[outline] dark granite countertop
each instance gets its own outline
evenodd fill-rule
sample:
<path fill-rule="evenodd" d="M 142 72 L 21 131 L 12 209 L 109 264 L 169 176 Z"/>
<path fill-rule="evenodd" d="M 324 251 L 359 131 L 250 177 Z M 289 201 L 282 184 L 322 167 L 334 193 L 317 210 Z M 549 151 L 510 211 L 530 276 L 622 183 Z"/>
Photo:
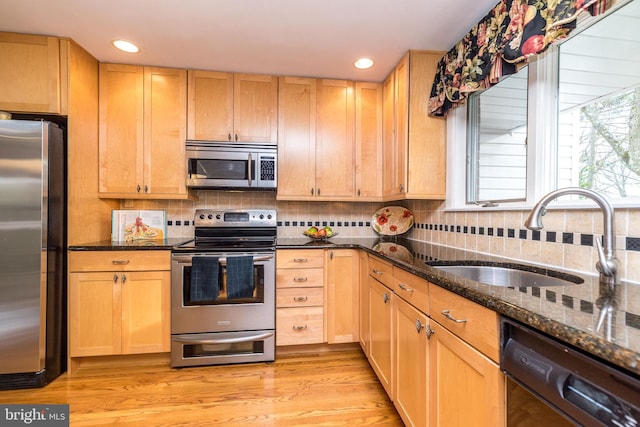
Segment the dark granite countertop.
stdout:
<path fill-rule="evenodd" d="M 161 240 L 141 240 L 129 242 L 116 242 L 109 240 L 88 243 L 86 244 L 69 246 L 67 250 L 74 251 L 106 251 L 129 250 L 170 250 L 174 247 L 190 240 L 185 238 L 169 238 Z"/>
<path fill-rule="evenodd" d="M 636 375 L 640 375 L 640 314 L 626 312 L 627 298 L 640 295 L 639 285 L 619 283 L 611 294 L 615 301 L 612 322 L 596 332 L 596 326 L 600 311 L 600 284 L 597 276 L 578 274 L 553 267 L 553 271 L 581 277 L 585 283 L 558 287 L 534 287 L 518 288 L 486 285 L 482 283 L 438 270 L 430 265 L 446 263 L 477 264 L 511 263 L 525 269 L 532 269 L 540 272 L 546 270 L 539 266 L 479 253 L 407 239 L 348 239 L 336 237 L 325 242 L 312 242 L 304 238 L 278 239 L 278 248 L 357 248 L 381 257 L 395 265 L 435 284 L 491 309 L 502 315 L 512 318 L 606 362 L 625 369 Z M 604 332 L 609 325 L 612 334 L 608 338 Z"/>
<path fill-rule="evenodd" d="M 278 238 L 277 249 L 312 248 L 345 248 L 360 249 L 380 257 L 430 282 L 493 310 L 500 314 L 516 320 L 613 365 L 623 368 L 636 375 L 640 375 L 640 313 L 626 312 L 627 298 L 640 297 L 640 286 L 622 283 L 616 285 L 613 295 L 615 299 L 613 319 L 610 326 L 611 334 L 610 339 L 601 331 L 595 331 L 600 310 L 599 299 L 601 292 L 597 275 L 579 275 L 585 282 L 570 286 L 541 288 L 535 287 L 517 288 L 485 285 L 479 282 L 437 270 L 428 264 L 445 263 L 517 263 L 519 267 L 539 269 L 539 266 L 459 249 L 402 238 L 333 238 L 326 241 L 312 241 L 308 238 L 296 238 Z M 161 241 L 119 242 L 103 241 L 68 247 L 70 251 L 114 250 L 168 250 L 191 239 L 166 239 Z M 554 268 L 553 271 L 576 275 Z"/>

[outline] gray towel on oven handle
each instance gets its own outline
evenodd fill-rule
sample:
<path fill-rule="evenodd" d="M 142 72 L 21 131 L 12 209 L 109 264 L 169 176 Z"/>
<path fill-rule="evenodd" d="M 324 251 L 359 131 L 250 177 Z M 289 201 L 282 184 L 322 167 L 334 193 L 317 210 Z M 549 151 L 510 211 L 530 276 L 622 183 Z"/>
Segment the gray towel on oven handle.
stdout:
<path fill-rule="evenodd" d="M 191 302 L 194 303 L 217 300 L 219 293 L 219 260 L 217 257 L 205 256 L 194 256 L 192 259 L 190 297 Z"/>
<path fill-rule="evenodd" d="M 253 296 L 254 285 L 253 260 L 253 256 L 233 256 L 231 257 L 227 257 L 226 266 L 227 264 L 227 296 L 229 299 L 242 298 L 249 298 Z"/>

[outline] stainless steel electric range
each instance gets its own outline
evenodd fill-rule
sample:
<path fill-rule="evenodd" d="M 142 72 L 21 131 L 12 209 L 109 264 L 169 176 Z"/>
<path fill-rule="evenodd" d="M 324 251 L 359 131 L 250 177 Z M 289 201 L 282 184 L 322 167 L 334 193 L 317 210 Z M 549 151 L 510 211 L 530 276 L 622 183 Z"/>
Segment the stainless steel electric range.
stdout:
<path fill-rule="evenodd" d="M 200 209 L 194 214 L 195 239 L 172 249 L 171 280 L 171 367 L 177 367 L 270 361 L 274 361 L 275 349 L 275 251 L 277 230 L 275 210 L 218 210 Z"/>

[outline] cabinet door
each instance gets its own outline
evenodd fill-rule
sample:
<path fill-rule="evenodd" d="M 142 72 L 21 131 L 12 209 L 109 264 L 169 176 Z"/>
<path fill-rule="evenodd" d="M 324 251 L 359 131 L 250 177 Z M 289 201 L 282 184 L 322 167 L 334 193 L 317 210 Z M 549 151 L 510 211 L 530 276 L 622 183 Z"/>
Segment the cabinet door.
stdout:
<path fill-rule="evenodd" d="M 377 200 L 381 198 L 382 192 L 382 85 L 377 83 L 355 82 L 355 180 L 356 198 L 364 200 Z"/>
<path fill-rule="evenodd" d="M 431 325 L 434 333 L 430 340 L 430 410 L 430 425 L 434 427 L 464 427 L 471 426 L 486 427 L 505 426 L 505 379 L 498 365 L 432 320 Z"/>
<path fill-rule="evenodd" d="M 233 74 L 209 71 L 188 70 L 188 116 L 187 137 L 191 140 L 232 141 L 233 127 Z"/>
<path fill-rule="evenodd" d="M 100 65 L 99 94 L 99 192 L 104 194 L 113 193 L 121 193 L 133 195 L 142 193 L 144 183 L 143 171 L 144 129 L 143 100 L 143 91 L 144 79 L 143 67 L 117 64 L 104 64 Z"/>
<path fill-rule="evenodd" d="M 394 175 L 394 193 L 403 196 L 407 189 L 407 160 L 409 140 L 409 83 L 410 57 L 407 53 L 396 67 L 395 72 L 395 126 L 396 130 L 394 151 L 395 157 L 394 163 L 396 168 Z"/>
<path fill-rule="evenodd" d="M 170 352 L 170 271 L 146 271 L 144 272 L 131 272 L 121 273 L 122 321 L 122 354 Z"/>
<path fill-rule="evenodd" d="M 40 113 L 62 113 L 60 90 L 61 83 L 60 68 L 60 51 L 58 38 L 43 36 L 6 33 L 0 33 L 0 77 L 0 110 Z"/>
<path fill-rule="evenodd" d="M 446 119 L 429 116 L 427 111 L 430 92 L 423 89 L 431 86 L 438 62 L 442 57 L 442 52 L 427 52 L 411 51 L 411 57 L 409 99 L 410 118 L 409 125 L 408 161 L 410 166 L 407 170 L 407 198 L 436 199 L 444 199 L 446 191 Z"/>
<path fill-rule="evenodd" d="M 248 74 L 234 74 L 234 128 L 233 139 L 238 142 L 271 143 L 275 144 L 277 139 L 278 80 L 276 76 Z"/>
<path fill-rule="evenodd" d="M 143 192 L 147 194 L 177 196 L 187 194 L 186 183 L 186 156 L 185 152 L 186 122 L 187 76 L 185 70 L 164 68 L 155 68 L 145 67 L 144 72 L 144 187 Z"/>
<path fill-rule="evenodd" d="M 393 401 L 393 384 L 392 380 L 393 374 L 393 308 L 394 300 L 392 291 L 373 278 L 369 277 L 368 279 L 370 294 L 369 305 L 370 325 L 370 349 L 369 360 L 373 369 L 388 395 Z"/>
<path fill-rule="evenodd" d="M 281 77 L 279 84 L 278 131 L 278 178 L 277 197 L 281 199 L 303 199 L 312 197 L 315 187 L 315 162 L 316 120 L 316 79 L 288 77 Z"/>
<path fill-rule="evenodd" d="M 315 195 L 322 197 L 354 197 L 354 139 L 353 135 L 354 115 L 354 102 L 353 83 L 348 81 L 323 79 L 318 81 L 317 133 L 316 140 L 316 188 Z"/>
<path fill-rule="evenodd" d="M 368 254 L 363 251 L 359 251 L 359 269 L 360 273 L 359 286 L 359 338 L 361 347 L 365 355 L 369 358 L 370 328 L 369 301 L 370 295 L 368 279 Z"/>
<path fill-rule="evenodd" d="M 120 277 L 119 273 L 111 272 L 96 272 L 94 273 L 73 273 L 69 275 L 69 356 L 73 357 L 120 354 L 121 350 L 121 316 Z"/>
<path fill-rule="evenodd" d="M 383 187 L 382 192 L 383 196 L 386 197 L 394 193 L 395 181 L 394 177 L 396 169 L 395 162 L 395 106 L 395 73 L 392 71 L 383 83 L 383 150 L 382 163 L 383 167 L 382 172 L 382 183 Z"/>
<path fill-rule="evenodd" d="M 359 320 L 358 316 L 359 282 L 359 264 L 358 251 L 346 249 L 344 250 L 328 250 L 327 255 L 327 294 L 325 310 L 326 314 L 326 332 L 327 336 L 326 340 L 329 344 L 359 342 Z"/>
<path fill-rule="evenodd" d="M 406 302 L 399 298 L 395 299 L 395 335 L 396 351 L 394 387 L 394 404 L 406 426 L 427 426 L 427 412 L 428 402 L 427 397 L 428 373 L 428 340 L 425 332 L 428 322 L 426 315 L 422 313 Z"/>

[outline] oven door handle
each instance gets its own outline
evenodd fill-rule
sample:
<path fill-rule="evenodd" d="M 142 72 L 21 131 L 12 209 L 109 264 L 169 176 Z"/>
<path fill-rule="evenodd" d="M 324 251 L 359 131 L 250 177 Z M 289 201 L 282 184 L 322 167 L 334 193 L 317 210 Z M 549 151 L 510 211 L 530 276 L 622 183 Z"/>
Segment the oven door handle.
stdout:
<path fill-rule="evenodd" d="M 249 342 L 259 340 L 263 340 L 272 337 L 275 333 L 269 332 L 245 337 L 230 338 L 212 339 L 205 339 L 176 337 L 173 341 L 185 344 L 221 344 L 238 343 Z"/>
<path fill-rule="evenodd" d="M 192 258 L 190 257 L 178 258 L 180 257 L 174 257 L 172 260 L 178 264 L 192 264 Z M 253 257 L 254 264 L 256 262 L 269 261 L 275 257 L 272 255 L 266 255 L 262 256 L 257 256 Z M 227 261 L 227 257 L 223 257 L 218 259 L 219 265 L 225 266 Z"/>

